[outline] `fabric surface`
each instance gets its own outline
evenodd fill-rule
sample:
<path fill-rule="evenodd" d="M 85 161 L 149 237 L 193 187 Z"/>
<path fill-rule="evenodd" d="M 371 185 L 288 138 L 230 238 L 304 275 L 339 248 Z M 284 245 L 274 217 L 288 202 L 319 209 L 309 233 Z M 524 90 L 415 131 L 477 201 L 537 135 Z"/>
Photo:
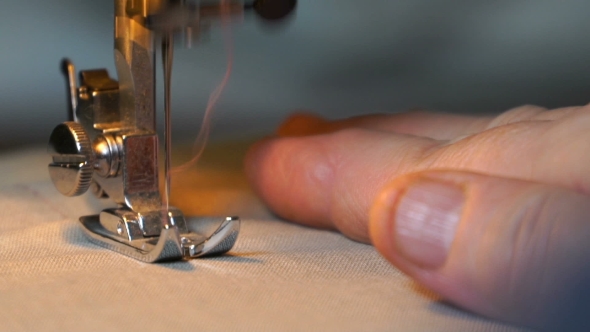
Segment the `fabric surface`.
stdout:
<path fill-rule="evenodd" d="M 85 331 L 123 330 L 136 331 L 188 330 L 201 331 L 518 331 L 513 327 L 484 319 L 447 305 L 403 275 L 381 258 L 371 246 L 353 242 L 337 233 L 307 228 L 277 220 L 268 213 L 247 188 L 239 167 L 237 147 L 226 147 L 217 150 L 235 156 L 226 161 L 214 156 L 204 160 L 194 173 L 180 175 L 180 184 L 175 185 L 176 204 L 187 210 L 210 213 L 228 211 L 241 213 L 244 220 L 239 240 L 231 254 L 221 257 L 155 265 L 145 264 L 96 246 L 87 241 L 77 223 L 78 216 L 98 213 L 104 204 L 89 195 L 78 198 L 61 197 L 53 187 L 46 173 L 47 158 L 41 149 L 0 154 L 0 330 Z"/>

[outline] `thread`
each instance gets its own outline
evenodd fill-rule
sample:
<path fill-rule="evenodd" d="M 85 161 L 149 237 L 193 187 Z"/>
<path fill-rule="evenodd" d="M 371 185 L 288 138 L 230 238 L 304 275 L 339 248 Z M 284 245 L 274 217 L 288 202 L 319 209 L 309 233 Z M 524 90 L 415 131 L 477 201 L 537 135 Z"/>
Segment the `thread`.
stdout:
<path fill-rule="evenodd" d="M 200 130 L 192 149 L 192 158 L 187 162 L 181 165 L 172 168 L 172 174 L 177 174 L 186 171 L 195 165 L 203 154 L 208 141 L 211 128 L 211 117 L 218 101 L 230 79 L 233 67 L 233 55 L 234 51 L 233 44 L 233 37 L 231 31 L 231 7 L 230 0 L 221 0 L 221 18 L 224 44 L 227 58 L 226 70 L 222 80 L 211 94 L 208 100 Z"/>

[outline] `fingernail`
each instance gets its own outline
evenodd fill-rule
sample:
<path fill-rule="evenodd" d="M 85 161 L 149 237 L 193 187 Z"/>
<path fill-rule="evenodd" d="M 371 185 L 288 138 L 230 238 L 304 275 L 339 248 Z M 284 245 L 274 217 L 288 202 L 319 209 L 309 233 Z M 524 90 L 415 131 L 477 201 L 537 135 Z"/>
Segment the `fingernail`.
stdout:
<path fill-rule="evenodd" d="M 400 199 L 394 214 L 394 237 L 398 249 L 405 258 L 415 264 L 427 268 L 436 268 L 442 266 L 446 260 L 449 251 L 455 237 L 456 230 L 460 220 L 465 199 L 462 189 L 452 184 L 429 180 L 427 181 L 419 181 L 410 185 Z"/>
<path fill-rule="evenodd" d="M 318 115 L 307 113 L 296 113 L 288 118 L 287 120 L 280 125 L 277 131 L 277 135 L 280 137 L 294 137 L 307 136 L 316 134 L 321 133 L 322 129 L 328 121 Z"/>

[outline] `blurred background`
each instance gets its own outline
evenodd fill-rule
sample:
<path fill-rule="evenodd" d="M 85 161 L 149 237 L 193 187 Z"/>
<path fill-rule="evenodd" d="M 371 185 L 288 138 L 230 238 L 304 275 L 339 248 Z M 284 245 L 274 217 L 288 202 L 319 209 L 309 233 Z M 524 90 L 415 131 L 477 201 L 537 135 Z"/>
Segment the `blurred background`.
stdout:
<path fill-rule="evenodd" d="M 535 104 L 550 107 L 589 103 L 590 81 L 588 60 L 590 56 L 589 20 L 590 2 L 586 0 L 557 1 L 553 0 L 446 1 L 434 0 L 299 0 L 298 12 L 290 23 L 277 29 L 267 29 L 252 17 L 234 26 L 235 60 L 232 78 L 216 109 L 212 134 L 214 139 L 233 139 L 270 133 L 280 121 L 295 109 L 308 109 L 330 118 L 377 112 L 398 112 L 415 106 L 449 112 L 478 114 L 495 113 L 523 104 Z M 59 62 L 64 55 L 73 60 L 78 69 L 106 68 L 116 77 L 113 58 L 113 4 L 111 0 L 90 1 L 70 0 L 7 0 L 0 7 L 0 149 L 13 148 L 46 142 L 53 127 L 66 118 L 66 97 L 65 82 L 59 70 Z M 214 29 L 201 44 L 191 50 L 177 49 L 173 77 L 173 124 L 175 142 L 192 140 L 196 136 L 209 94 L 221 80 L 225 70 L 226 56 L 220 31 Z M 162 105 L 161 92 L 157 104 Z"/>

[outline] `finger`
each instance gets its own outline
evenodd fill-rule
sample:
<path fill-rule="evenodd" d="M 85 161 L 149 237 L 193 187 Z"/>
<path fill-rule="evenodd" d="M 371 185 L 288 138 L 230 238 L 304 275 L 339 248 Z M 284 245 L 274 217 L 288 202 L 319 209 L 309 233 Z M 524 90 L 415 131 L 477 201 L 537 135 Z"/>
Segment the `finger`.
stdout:
<path fill-rule="evenodd" d="M 389 261 L 416 280 L 456 305 L 490 317 L 538 328 L 568 330 L 574 327 L 580 330 L 590 327 L 590 318 L 586 315 L 590 307 L 590 241 L 590 224 L 587 219 L 590 214 L 590 198 L 561 188 L 520 181 L 461 172 L 424 172 L 399 178 L 384 189 L 372 208 L 370 228 L 372 240 L 376 247 Z"/>
<path fill-rule="evenodd" d="M 333 132 L 347 128 L 360 128 L 427 137 L 439 140 L 450 140 L 478 133 L 484 130 L 519 122 L 530 121 L 549 121 L 561 119 L 579 110 L 582 107 L 570 107 L 557 109 L 549 111 L 545 108 L 532 105 L 524 105 L 510 110 L 496 117 L 470 116 L 439 113 L 417 110 L 396 114 L 383 114 L 359 116 L 341 120 L 330 121 L 314 114 L 301 112 L 293 114 L 280 126 L 277 132 L 278 136 L 305 136 Z"/>
<path fill-rule="evenodd" d="M 392 175 L 414 166 L 426 151 L 441 143 L 430 139 L 399 135 L 360 129 L 349 129 L 326 135 L 322 135 L 294 138 L 269 139 L 261 142 L 251 148 L 246 158 L 246 172 L 254 189 L 273 211 L 285 218 L 313 226 L 337 228 L 350 237 L 362 241 L 368 241 L 367 224 L 366 219 L 370 204 L 377 193 L 378 188 L 390 180 Z"/>
<path fill-rule="evenodd" d="M 439 140 L 453 139 L 457 136 L 461 136 L 473 134 L 485 129 L 492 118 L 487 117 L 465 116 L 430 112 L 418 110 L 396 114 L 383 114 L 359 116 L 341 120 L 330 121 L 316 115 L 308 113 L 297 113 L 291 116 L 278 128 L 277 135 L 285 137 L 290 136 L 294 137 L 329 133 L 348 128 L 358 128 L 433 138 Z"/>

